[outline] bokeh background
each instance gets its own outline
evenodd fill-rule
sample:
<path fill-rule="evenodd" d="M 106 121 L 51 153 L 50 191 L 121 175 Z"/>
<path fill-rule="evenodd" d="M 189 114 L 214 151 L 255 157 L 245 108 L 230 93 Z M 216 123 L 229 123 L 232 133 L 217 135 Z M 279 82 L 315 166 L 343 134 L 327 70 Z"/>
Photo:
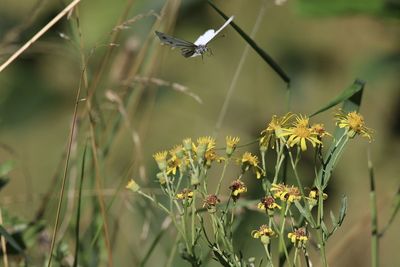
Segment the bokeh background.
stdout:
<path fill-rule="evenodd" d="M 162 149 L 168 149 L 185 138 L 213 134 L 219 113 L 246 43 L 231 27 L 227 27 L 222 38 L 217 38 L 210 45 L 214 55 L 185 59 L 179 52 L 160 45 L 152 31 L 157 19 L 149 10 L 159 13 L 165 4 L 173 6 L 157 24 L 160 30 L 192 42 L 207 29 L 222 26 L 223 20 L 205 1 L 195 0 L 172 1 L 136 0 L 128 10 L 126 1 L 86 0 L 79 5 L 79 30 L 74 16 L 60 21 L 0 75 L 0 161 L 14 160 L 10 183 L 0 193 L 0 206 L 10 217 L 16 216 L 25 221 L 34 220 L 46 194 L 53 191 L 47 205 L 44 220 L 48 237 L 53 226 L 62 166 L 70 128 L 76 92 L 81 75 L 81 51 L 86 55 L 88 80 L 91 85 L 102 56 L 108 51 L 110 34 L 124 11 L 128 12 L 127 19 L 143 13 L 148 15 L 123 29 L 112 54 L 111 62 L 103 74 L 96 93 L 97 102 L 105 114 L 116 108 L 106 96 L 106 90 L 117 91 L 144 46 L 148 46 L 144 63 L 139 66 L 139 75 L 150 76 L 181 85 L 200 98 L 202 102 L 169 86 L 145 85 L 139 98 L 128 105 L 128 119 L 140 138 L 140 149 L 132 142 L 131 133 L 123 127 L 118 130 L 108 156 L 102 166 L 106 203 L 116 199 L 107 214 L 113 231 L 114 266 L 136 266 L 160 228 L 163 217 L 156 209 L 147 214 L 140 211 L 141 201 L 118 189 L 133 175 L 148 188 L 156 188 L 154 181 L 156 172 L 152 154 Z M 228 15 L 235 15 L 235 23 L 250 34 L 261 6 L 266 4 L 266 13 L 254 40 L 273 57 L 292 79 L 290 109 L 295 113 L 311 114 L 332 99 L 357 78 L 366 82 L 361 109 L 368 126 L 375 130 L 373 144 L 359 138 L 350 143 L 333 175 L 328 200 L 330 209 L 337 211 L 343 194 L 349 197 L 349 208 L 345 223 L 329 243 L 328 255 L 331 266 L 369 266 L 370 249 L 369 236 L 369 186 L 366 150 L 370 148 L 377 181 L 379 222 L 382 226 L 388 219 L 393 198 L 399 185 L 400 135 L 400 22 L 400 2 L 395 0 L 334 1 L 290 0 L 278 7 L 273 1 L 215 0 L 216 4 Z M 217 140 L 222 146 L 226 134 L 240 136 L 243 143 L 255 140 L 273 114 L 281 115 L 287 111 L 285 84 L 254 51 L 250 50 L 238 80 Z M 64 1 L 29 0 L 21 1 L 3 0 L 0 4 L 0 63 L 4 61 L 66 5 Z M 400 225 L 398 217 L 381 241 L 381 266 L 399 266 Z M 250 239 L 250 232 L 262 221 L 257 213 L 248 211 L 238 234 L 239 246 L 252 255 L 262 255 L 262 246 Z M 168 255 L 173 232 L 163 237 L 146 266 L 162 266 Z M 79 172 L 79 161 L 87 130 L 84 126 L 77 138 L 70 177 Z M 323 122 L 330 131 L 334 129 L 332 109 L 312 119 Z M 257 182 L 247 176 L 250 187 L 249 198 L 257 199 Z M 93 201 L 93 185 L 85 183 L 85 201 Z M 113 115 L 107 115 L 104 124 L 104 132 L 108 132 L 113 122 Z M 72 240 L 72 230 L 65 229 L 65 240 Z M 177 256 L 176 266 L 187 266 Z M 70 182 L 68 192 L 72 192 L 77 183 Z M 89 225 L 90 214 L 82 219 Z M 85 113 L 82 103 L 78 114 Z M 311 174 L 306 167 L 302 175 Z M 249 146 L 249 150 L 256 152 L 256 147 Z M 79 31 L 82 38 L 80 50 Z"/>

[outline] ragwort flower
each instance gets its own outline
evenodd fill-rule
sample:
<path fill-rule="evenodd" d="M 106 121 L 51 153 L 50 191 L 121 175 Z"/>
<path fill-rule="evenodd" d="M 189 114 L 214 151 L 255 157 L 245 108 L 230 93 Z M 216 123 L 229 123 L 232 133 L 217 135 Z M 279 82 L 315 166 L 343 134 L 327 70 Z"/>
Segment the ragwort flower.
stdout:
<path fill-rule="evenodd" d="M 355 111 L 344 114 L 342 110 L 340 110 L 335 114 L 336 124 L 341 128 L 346 128 L 348 131 L 348 135 L 351 139 L 352 138 L 356 135 L 360 135 L 369 139 L 370 143 L 372 139 L 373 130 L 365 126 L 365 122 L 363 116 Z"/>
<path fill-rule="evenodd" d="M 247 192 L 247 188 L 245 184 L 239 179 L 235 180 L 234 180 L 229 187 L 230 190 L 231 188 L 231 195 L 234 201 L 235 201 L 239 198 L 241 193 Z"/>
<path fill-rule="evenodd" d="M 128 183 L 125 188 L 130 190 L 134 192 L 138 192 L 140 189 L 140 187 L 132 178 Z"/>
<path fill-rule="evenodd" d="M 272 149 L 274 149 L 276 137 L 281 133 L 282 129 L 288 127 L 292 118 L 295 115 L 291 113 L 288 113 L 283 116 L 278 118 L 275 114 L 273 116 L 271 120 L 268 124 L 266 128 L 261 132 L 261 137 L 259 142 L 260 148 L 261 150 L 265 151 L 270 145 Z"/>
<path fill-rule="evenodd" d="M 270 228 L 266 225 L 264 224 L 263 226 L 262 224 L 258 230 L 254 230 L 251 232 L 251 236 L 254 238 L 260 238 L 262 243 L 265 244 L 269 244 L 270 238 L 274 236 L 275 234 L 275 232 Z"/>
<path fill-rule="evenodd" d="M 239 137 L 235 137 L 227 136 L 226 139 L 226 153 L 229 158 L 233 153 L 236 148 L 238 143 L 239 143 L 240 139 Z"/>
<path fill-rule="evenodd" d="M 298 248 L 303 246 L 307 243 L 308 239 L 307 233 L 305 228 L 303 227 L 296 229 L 292 232 L 288 233 L 288 237 L 293 244 Z"/>
<path fill-rule="evenodd" d="M 206 207 L 208 211 L 208 212 L 213 213 L 217 212 L 216 211 L 216 207 L 217 205 L 220 201 L 218 197 L 216 195 L 212 194 L 210 195 L 208 195 L 204 200 L 203 208 L 204 207 Z"/>
<path fill-rule="evenodd" d="M 244 171 L 246 171 L 250 168 L 252 168 L 256 175 L 257 179 L 261 178 L 261 176 L 265 175 L 265 173 L 263 169 L 258 165 L 259 163 L 258 157 L 254 155 L 249 152 L 245 152 L 240 160 L 243 172 Z"/>
<path fill-rule="evenodd" d="M 181 193 L 176 194 L 176 198 L 181 200 L 185 200 L 192 199 L 194 195 L 194 192 L 192 190 L 185 188 L 180 192 Z"/>
<path fill-rule="evenodd" d="M 261 199 L 257 206 L 259 208 L 257 209 L 266 210 L 269 212 L 272 211 L 276 209 L 281 209 L 281 207 L 276 203 L 275 199 L 271 196 L 266 196 Z"/>
<path fill-rule="evenodd" d="M 277 136 L 280 137 L 288 137 L 287 143 L 291 148 L 295 145 L 301 146 L 300 147 L 303 152 L 307 149 L 307 141 L 311 143 L 313 147 L 315 147 L 322 144 L 318 137 L 319 137 L 318 133 L 312 130 L 309 126 L 309 119 L 305 116 L 298 115 L 300 116 L 296 116 L 296 122 L 294 123 L 294 127 L 282 129 L 282 133 Z"/>
<path fill-rule="evenodd" d="M 167 167 L 167 162 L 166 160 L 168 153 L 167 151 L 162 151 L 154 154 L 153 156 L 158 165 L 158 166 L 161 171 L 165 171 Z"/>
<path fill-rule="evenodd" d="M 272 186 L 270 190 L 274 195 L 274 197 L 286 202 L 292 203 L 301 199 L 301 194 L 299 188 L 298 188 L 294 186 L 290 186 L 290 187 L 284 184 L 272 184 Z"/>

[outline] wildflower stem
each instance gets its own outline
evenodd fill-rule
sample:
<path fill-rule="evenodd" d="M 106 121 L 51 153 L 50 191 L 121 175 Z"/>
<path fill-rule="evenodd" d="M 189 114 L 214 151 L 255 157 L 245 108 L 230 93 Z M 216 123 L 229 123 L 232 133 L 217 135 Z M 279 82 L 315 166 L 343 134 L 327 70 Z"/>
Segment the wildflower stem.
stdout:
<path fill-rule="evenodd" d="M 286 203 L 284 207 L 283 208 L 284 211 L 281 224 L 279 231 L 279 254 L 281 254 L 282 250 L 284 251 L 286 258 L 287 261 L 289 266 L 293 266 L 290 260 L 286 246 L 284 238 L 284 230 L 287 212 L 288 212 L 290 206 L 291 205 Z M 273 220 L 272 221 L 274 227 L 278 229 Z"/>
<path fill-rule="evenodd" d="M 219 192 L 222 182 L 223 179 L 226 171 L 226 169 L 229 163 L 229 158 L 224 162 L 224 166 L 222 171 L 221 176 L 216 189 L 215 195 L 217 195 L 218 197 Z"/>
<path fill-rule="evenodd" d="M 303 199 L 305 196 L 304 189 L 299 176 L 297 170 L 297 159 L 296 157 L 296 162 L 294 161 L 292 153 L 289 149 L 289 146 L 287 146 L 288 150 L 288 153 L 290 158 L 293 171 L 295 175 L 296 181 L 297 183 Z"/>
<path fill-rule="evenodd" d="M 268 244 L 264 244 L 264 247 L 268 261 L 267 266 L 271 266 L 272 267 L 274 266 L 273 263 L 270 252 L 269 251 L 269 246 Z"/>
<path fill-rule="evenodd" d="M 375 181 L 374 171 L 370 155 L 370 151 L 368 148 L 368 164 L 370 183 L 370 196 L 371 218 L 371 267 L 375 267 L 379 266 L 379 244 L 378 227 L 377 204 L 376 200 Z"/>
<path fill-rule="evenodd" d="M 297 259 L 298 255 L 298 249 L 299 248 L 295 247 L 294 257 L 293 262 L 294 260 L 294 266 L 296 266 Z"/>
<path fill-rule="evenodd" d="M 192 200 L 193 198 L 193 201 L 191 205 L 192 209 L 191 213 L 191 226 L 192 242 L 192 247 L 194 247 L 195 243 L 195 220 L 196 208 L 195 206 L 196 202 L 196 198 L 195 191 Z"/>

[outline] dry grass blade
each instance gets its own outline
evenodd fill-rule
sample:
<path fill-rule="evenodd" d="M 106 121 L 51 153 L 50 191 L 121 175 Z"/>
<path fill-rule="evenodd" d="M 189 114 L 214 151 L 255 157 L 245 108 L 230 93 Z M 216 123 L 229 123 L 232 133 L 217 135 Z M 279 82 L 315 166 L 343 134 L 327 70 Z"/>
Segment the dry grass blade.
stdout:
<path fill-rule="evenodd" d="M 1 72 L 9 65 L 19 56 L 34 43 L 55 24 L 63 17 L 71 11 L 81 0 L 76 0 L 72 2 L 63 10 L 49 22 L 38 32 L 28 41 L 19 49 L 5 62 L 0 66 L 0 72 Z"/>
<path fill-rule="evenodd" d="M 177 83 L 163 80 L 158 78 L 150 77 L 145 77 L 137 76 L 134 78 L 134 82 L 136 82 L 144 84 L 155 84 L 153 85 L 168 87 L 174 90 L 182 93 L 187 95 L 191 97 L 197 102 L 201 105 L 203 103 L 202 99 L 196 94 L 190 91 L 189 91 L 188 87 L 185 86 Z"/>
<path fill-rule="evenodd" d="M 119 25 L 118 25 L 115 27 L 114 27 L 113 31 L 117 31 L 129 28 L 129 26 L 137 21 L 146 17 L 153 16 L 157 18 L 158 19 L 160 19 L 160 15 L 155 12 L 154 10 L 150 10 L 147 14 L 140 14 L 130 19 L 125 21 Z"/>

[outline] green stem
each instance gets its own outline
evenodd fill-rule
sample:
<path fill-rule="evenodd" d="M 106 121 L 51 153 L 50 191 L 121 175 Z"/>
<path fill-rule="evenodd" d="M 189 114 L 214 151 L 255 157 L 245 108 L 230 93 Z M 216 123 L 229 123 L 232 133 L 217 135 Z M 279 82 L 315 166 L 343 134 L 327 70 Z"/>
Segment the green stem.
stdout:
<path fill-rule="evenodd" d="M 371 219 L 371 266 L 374 267 L 378 267 L 379 265 L 379 246 L 378 225 L 377 203 L 376 201 L 375 180 L 374 171 L 372 163 L 370 156 L 370 150 L 368 150 L 368 164 L 370 180 L 370 197 Z"/>
<path fill-rule="evenodd" d="M 229 163 L 229 159 L 227 159 L 224 164 L 224 165 L 221 175 L 220 180 L 219 180 L 215 194 L 216 195 L 218 195 L 222 182 L 223 179 L 228 165 Z"/>

